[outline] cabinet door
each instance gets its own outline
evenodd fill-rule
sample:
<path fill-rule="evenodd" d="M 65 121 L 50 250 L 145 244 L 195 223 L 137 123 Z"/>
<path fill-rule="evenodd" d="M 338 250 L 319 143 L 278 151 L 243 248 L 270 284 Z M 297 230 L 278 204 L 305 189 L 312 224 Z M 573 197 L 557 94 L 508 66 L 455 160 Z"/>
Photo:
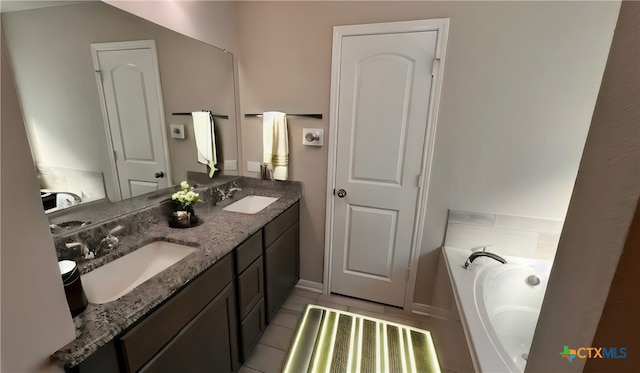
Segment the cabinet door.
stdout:
<path fill-rule="evenodd" d="M 241 323 L 241 330 L 242 344 L 241 348 L 243 359 L 243 363 L 247 361 L 251 353 L 255 347 L 266 328 L 264 302 L 262 298 Z"/>
<path fill-rule="evenodd" d="M 81 363 L 74 367 L 65 366 L 65 373 L 118 373 L 121 371 L 119 367 L 117 352 L 114 341 L 112 341 L 101 347 L 94 353 L 88 357 Z"/>
<path fill-rule="evenodd" d="M 266 291 L 267 317 L 267 324 L 271 321 L 299 279 L 298 240 L 298 224 L 297 222 L 292 226 L 270 246 L 265 249 L 265 265 L 266 279 L 265 283 Z"/>
<path fill-rule="evenodd" d="M 229 285 L 201 311 L 201 312 L 146 365 L 139 372 L 160 372 L 164 373 L 185 372 L 236 372 L 239 368 L 239 363 L 237 341 L 237 326 L 233 283 Z"/>
<path fill-rule="evenodd" d="M 187 285 L 164 304 L 147 316 L 135 326 L 120 338 L 120 346 L 127 372 L 136 372 L 143 366 L 166 345 L 214 299 L 217 295 L 221 293 L 233 278 L 233 261 L 231 255 L 227 255 Z"/>

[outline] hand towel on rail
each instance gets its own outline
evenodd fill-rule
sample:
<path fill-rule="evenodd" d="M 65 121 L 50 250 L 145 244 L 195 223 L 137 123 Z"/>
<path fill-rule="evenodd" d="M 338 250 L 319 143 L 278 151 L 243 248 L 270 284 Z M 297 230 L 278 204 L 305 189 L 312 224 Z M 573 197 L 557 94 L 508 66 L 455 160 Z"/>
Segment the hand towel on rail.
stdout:
<path fill-rule="evenodd" d="M 209 168 L 209 177 L 212 178 L 217 169 L 215 166 L 217 162 L 215 135 L 213 117 L 209 111 L 192 112 L 192 113 L 198 158 L 198 162 L 207 165 Z"/>
<path fill-rule="evenodd" d="M 279 180 L 287 180 L 288 176 L 288 164 L 289 156 L 287 126 L 286 113 L 272 111 L 263 113 L 263 161 L 272 167 L 272 174 L 274 179 Z"/>

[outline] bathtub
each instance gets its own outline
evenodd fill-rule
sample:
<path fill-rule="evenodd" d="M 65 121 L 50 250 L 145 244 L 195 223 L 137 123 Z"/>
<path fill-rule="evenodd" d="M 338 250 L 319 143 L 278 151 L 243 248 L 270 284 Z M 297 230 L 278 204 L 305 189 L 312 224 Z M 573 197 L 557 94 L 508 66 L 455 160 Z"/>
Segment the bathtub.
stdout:
<path fill-rule="evenodd" d="M 537 322 L 547 284 L 551 265 L 551 261 L 504 256 L 508 264 L 502 264 L 490 258 L 478 257 L 466 270 L 462 266 L 472 251 L 466 249 L 444 247 L 443 253 L 450 278 L 476 372 L 494 373 L 503 372 L 523 372 Z"/>

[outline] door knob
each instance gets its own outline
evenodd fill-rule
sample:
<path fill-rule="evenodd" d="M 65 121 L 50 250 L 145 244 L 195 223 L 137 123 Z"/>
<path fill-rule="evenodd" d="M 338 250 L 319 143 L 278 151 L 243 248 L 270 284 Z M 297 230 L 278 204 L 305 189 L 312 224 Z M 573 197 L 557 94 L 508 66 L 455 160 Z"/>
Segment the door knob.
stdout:
<path fill-rule="evenodd" d="M 337 192 L 337 196 L 340 198 L 344 198 L 347 194 L 346 190 L 342 189 L 339 189 Z"/>
<path fill-rule="evenodd" d="M 154 175 L 155 178 L 163 178 L 164 176 L 164 172 L 160 171 L 158 173 L 157 171 Z"/>

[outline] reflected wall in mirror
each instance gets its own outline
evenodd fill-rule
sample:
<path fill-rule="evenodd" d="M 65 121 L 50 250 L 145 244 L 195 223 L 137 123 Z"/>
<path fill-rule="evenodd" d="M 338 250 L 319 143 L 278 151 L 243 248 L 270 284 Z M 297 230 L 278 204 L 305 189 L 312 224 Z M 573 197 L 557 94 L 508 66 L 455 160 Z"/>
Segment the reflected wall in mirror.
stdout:
<path fill-rule="evenodd" d="M 142 40 L 154 40 L 156 45 L 163 102 L 164 125 L 173 183 L 184 180 L 188 171 L 206 172 L 206 166 L 198 163 L 192 120 L 190 116 L 175 116 L 171 113 L 210 110 L 216 114 L 227 115 L 229 119 L 215 118 L 216 145 L 220 174 L 237 175 L 237 170 L 232 168 L 224 169 L 225 163 L 232 164 L 238 159 L 238 143 L 236 128 L 232 55 L 225 51 L 177 33 L 101 2 L 82 3 L 11 12 L 2 14 L 2 26 L 20 100 L 32 152 L 42 189 L 71 193 L 79 196 L 83 203 L 106 197 L 113 201 L 118 199 L 118 184 L 109 153 L 109 145 L 92 58 L 90 44 Z M 183 124 L 185 129 L 185 140 L 170 137 L 170 124 Z"/>

